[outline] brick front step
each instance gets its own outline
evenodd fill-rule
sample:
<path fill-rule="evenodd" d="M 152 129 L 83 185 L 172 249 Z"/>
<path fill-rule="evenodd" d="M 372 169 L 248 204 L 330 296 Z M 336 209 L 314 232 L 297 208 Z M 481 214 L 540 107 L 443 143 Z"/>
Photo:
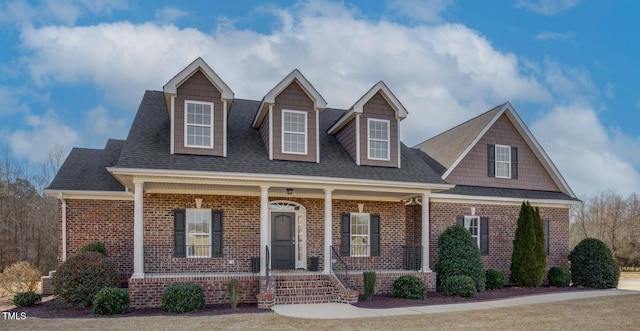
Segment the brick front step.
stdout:
<path fill-rule="evenodd" d="M 306 288 L 277 288 L 275 292 L 276 297 L 287 296 L 310 295 L 334 295 L 334 288 L 330 286 L 322 286 L 324 287 Z"/>
<path fill-rule="evenodd" d="M 280 296 L 276 295 L 275 304 L 299 304 L 322 303 L 332 303 L 338 301 L 338 295 L 311 295 L 289 296 Z"/>
<path fill-rule="evenodd" d="M 325 280 L 319 279 L 313 280 L 282 280 L 277 282 L 277 288 L 280 289 L 290 289 L 288 288 L 297 289 L 321 288 L 327 287 L 331 287 L 331 283 Z"/>

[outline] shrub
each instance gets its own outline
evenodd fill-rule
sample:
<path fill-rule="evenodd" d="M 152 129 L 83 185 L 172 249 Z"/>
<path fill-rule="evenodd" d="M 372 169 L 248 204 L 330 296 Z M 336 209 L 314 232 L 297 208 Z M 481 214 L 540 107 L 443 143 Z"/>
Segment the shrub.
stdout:
<path fill-rule="evenodd" d="M 476 297 L 477 292 L 474 280 L 471 277 L 462 275 L 448 277 L 445 281 L 442 286 L 445 293 L 450 296 L 471 297 Z"/>
<path fill-rule="evenodd" d="M 202 310 L 205 306 L 205 297 L 202 288 L 198 285 L 191 283 L 175 283 L 168 287 L 163 293 L 161 301 L 161 309 L 168 312 L 177 313 L 182 313 Z"/>
<path fill-rule="evenodd" d="M 505 284 L 506 283 L 506 279 L 504 274 L 502 271 L 494 269 L 487 269 L 485 274 L 486 276 L 486 288 L 490 290 L 498 289 L 502 288 Z"/>
<path fill-rule="evenodd" d="M 419 299 L 423 299 L 426 294 L 426 288 L 423 280 L 415 276 L 408 275 L 398 277 L 394 282 L 393 287 L 392 296 L 398 298 Z"/>
<path fill-rule="evenodd" d="M 570 285 L 571 277 L 571 273 L 568 268 L 560 266 L 555 266 L 549 269 L 548 276 L 549 286 L 563 287 L 567 287 Z"/>
<path fill-rule="evenodd" d="M 237 306 L 238 297 L 239 289 L 239 283 L 237 279 L 232 279 L 228 285 L 228 290 L 232 309 L 235 310 Z"/>
<path fill-rule="evenodd" d="M 363 273 L 364 290 L 365 294 L 365 299 L 367 300 L 371 299 L 375 292 L 376 278 L 376 273 L 373 271 L 368 271 Z"/>
<path fill-rule="evenodd" d="M 52 280 L 54 294 L 59 297 L 81 307 L 86 307 L 91 304 L 96 293 L 105 287 L 115 287 L 117 284 L 118 273 L 117 268 L 107 257 L 97 252 L 88 252 L 75 255 L 71 257 L 59 267 Z"/>
<path fill-rule="evenodd" d="M 435 266 L 436 277 L 436 286 L 438 291 L 443 291 L 442 285 L 446 279 L 453 276 L 464 275 L 471 277 L 474 281 L 477 292 L 485 290 L 485 271 L 483 262 L 476 242 L 472 237 L 470 233 L 465 227 L 456 224 L 446 229 L 440 236 L 438 240 L 438 246 L 440 254 L 439 259 Z"/>
<path fill-rule="evenodd" d="M 541 285 L 545 275 L 546 267 L 546 257 L 544 233 L 542 227 L 542 222 L 538 208 L 534 208 L 527 202 L 523 202 L 521 208 L 517 224 L 517 227 L 513 244 L 513 250 L 510 270 L 511 272 L 511 281 L 517 285 L 523 287 L 537 287 Z"/>
<path fill-rule="evenodd" d="M 593 238 L 586 238 L 579 243 L 569 254 L 569 259 L 571 263 L 571 275 L 574 286 L 580 286 L 598 288 L 613 288 L 617 287 L 620 272 L 609 248 L 600 240 Z"/>
<path fill-rule="evenodd" d="M 28 292 L 23 292 L 15 294 L 14 298 L 13 299 L 13 303 L 18 307 L 25 307 L 30 306 L 41 300 L 41 296 L 38 294 L 32 291 Z"/>
<path fill-rule="evenodd" d="M 130 298 L 128 292 L 125 290 L 112 287 L 105 287 L 98 292 L 94 297 L 93 302 L 93 313 L 96 314 L 106 315 L 121 314 L 125 313 L 130 304 Z"/>
<path fill-rule="evenodd" d="M 94 241 L 82 247 L 79 251 L 79 253 L 93 252 L 97 252 L 103 254 L 104 256 L 108 256 L 105 244 L 99 241 Z"/>
<path fill-rule="evenodd" d="M 14 294 L 26 292 L 35 292 L 38 288 L 41 278 L 41 273 L 38 268 L 26 261 L 19 261 L 6 268 L 3 273 L 0 274 L 0 293 L 3 292 Z"/>

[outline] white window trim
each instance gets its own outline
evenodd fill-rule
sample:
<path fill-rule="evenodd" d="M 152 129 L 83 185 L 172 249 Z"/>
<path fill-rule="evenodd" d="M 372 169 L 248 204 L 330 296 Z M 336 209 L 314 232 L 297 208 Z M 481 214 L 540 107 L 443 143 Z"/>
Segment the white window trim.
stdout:
<path fill-rule="evenodd" d="M 214 108 L 214 104 L 210 102 L 206 102 L 190 100 L 185 100 L 184 105 L 183 114 L 184 112 L 184 146 L 189 148 L 214 149 L 214 113 L 215 113 Z M 198 104 L 209 105 L 211 108 L 211 120 L 210 125 L 193 124 L 189 124 L 187 120 L 188 116 L 188 104 Z M 206 146 L 190 145 L 188 143 L 188 125 L 203 127 L 208 127 L 211 129 L 210 142 L 210 146 Z"/>
<path fill-rule="evenodd" d="M 464 216 L 464 220 L 463 225 L 472 235 L 472 236 L 475 240 L 479 249 L 482 247 L 480 247 L 481 243 L 480 244 L 481 235 L 480 216 Z M 470 228 L 466 225 L 473 219 L 474 219 L 478 222 L 476 223 L 477 229 L 477 236 L 474 236 L 469 229 Z"/>
<path fill-rule="evenodd" d="M 500 145 L 496 144 L 495 147 L 494 153 L 495 157 L 495 177 L 498 178 L 510 179 L 511 177 L 511 146 L 504 145 Z M 508 151 L 508 161 L 498 161 L 498 148 L 506 148 Z M 508 174 L 507 176 L 502 176 L 498 175 L 498 164 L 507 164 Z"/>
<path fill-rule="evenodd" d="M 308 149 L 308 113 L 304 111 L 300 111 L 287 109 L 282 109 L 281 120 L 281 153 L 286 154 L 307 155 Z M 289 131 L 285 131 L 285 125 L 284 123 L 285 113 L 298 114 L 304 114 L 304 133 Z M 299 152 L 285 151 L 285 137 L 284 139 L 286 133 L 299 135 L 301 133 L 304 137 L 304 152 Z"/>
<path fill-rule="evenodd" d="M 372 160 L 376 160 L 389 161 L 390 159 L 390 151 L 391 147 L 390 140 L 390 121 L 382 119 L 368 118 L 367 121 L 367 155 L 368 159 Z M 387 127 L 387 135 L 386 140 L 377 139 L 371 138 L 371 132 L 370 130 L 372 122 L 382 122 L 386 123 Z M 385 158 L 377 158 L 371 156 L 371 141 L 383 141 L 387 143 L 387 152 Z"/>
<path fill-rule="evenodd" d="M 370 257 L 370 250 L 371 244 L 370 240 L 371 236 L 371 218 L 369 213 L 350 213 L 349 233 L 350 255 L 352 257 Z M 353 254 L 354 250 L 354 245 L 352 244 L 354 236 L 352 231 L 353 221 L 354 216 L 367 216 L 367 228 L 368 232 L 366 235 L 366 239 L 367 244 L 365 247 L 365 254 Z M 354 235 L 360 237 L 365 237 L 365 235 Z"/>
<path fill-rule="evenodd" d="M 213 249 L 212 244 L 212 213 L 210 209 L 185 209 L 185 242 L 186 250 L 185 248 L 187 258 L 211 258 Z M 209 236 L 208 245 L 208 255 L 190 255 L 188 247 L 190 246 L 188 243 L 188 236 L 191 234 L 188 232 L 189 222 L 189 215 L 195 212 L 203 212 L 208 213 L 209 221 L 209 229 L 208 238 Z"/>

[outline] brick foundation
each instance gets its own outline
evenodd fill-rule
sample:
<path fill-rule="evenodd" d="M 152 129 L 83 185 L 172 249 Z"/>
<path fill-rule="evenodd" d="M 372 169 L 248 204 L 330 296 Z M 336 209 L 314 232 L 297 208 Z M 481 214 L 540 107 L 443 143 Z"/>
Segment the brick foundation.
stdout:
<path fill-rule="evenodd" d="M 392 292 L 393 288 L 393 282 L 400 276 L 408 275 L 417 276 L 423 280 L 428 291 L 435 291 L 436 285 L 436 274 L 432 272 L 398 271 L 388 272 L 376 272 L 376 285 L 375 294 L 388 294 Z M 363 273 L 349 273 L 349 280 L 348 284 L 350 288 L 364 294 L 364 286 Z"/>

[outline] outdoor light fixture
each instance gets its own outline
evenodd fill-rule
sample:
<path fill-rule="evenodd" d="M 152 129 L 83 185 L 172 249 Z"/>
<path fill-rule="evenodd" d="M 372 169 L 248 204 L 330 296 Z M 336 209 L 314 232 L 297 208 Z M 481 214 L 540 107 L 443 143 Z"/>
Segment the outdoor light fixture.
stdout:
<path fill-rule="evenodd" d="M 287 195 L 291 195 L 293 194 L 293 190 L 292 188 L 288 188 L 286 189 Z"/>

